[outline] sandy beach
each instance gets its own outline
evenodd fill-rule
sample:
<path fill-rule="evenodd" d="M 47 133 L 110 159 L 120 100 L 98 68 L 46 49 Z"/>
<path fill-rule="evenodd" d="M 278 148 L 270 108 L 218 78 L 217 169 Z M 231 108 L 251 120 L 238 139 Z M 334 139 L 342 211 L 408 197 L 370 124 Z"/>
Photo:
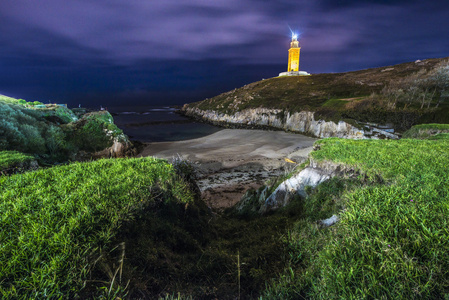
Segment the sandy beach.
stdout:
<path fill-rule="evenodd" d="M 234 205 L 249 188 L 258 188 L 268 179 L 283 174 L 284 170 L 292 168 L 296 165 L 285 161 L 288 159 L 299 164 L 306 160 L 316 139 L 297 134 L 288 133 L 281 131 L 249 130 L 242 129 L 224 129 L 213 134 L 196 139 L 172 142 L 148 143 L 139 156 L 153 156 L 170 160 L 179 155 L 190 162 L 196 167 L 198 183 L 205 201 L 214 209 L 222 209 Z"/>

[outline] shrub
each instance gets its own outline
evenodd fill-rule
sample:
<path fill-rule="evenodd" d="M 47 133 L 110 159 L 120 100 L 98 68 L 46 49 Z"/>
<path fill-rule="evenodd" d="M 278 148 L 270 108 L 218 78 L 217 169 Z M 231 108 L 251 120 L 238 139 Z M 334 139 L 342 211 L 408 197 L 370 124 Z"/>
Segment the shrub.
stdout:
<path fill-rule="evenodd" d="M 40 155 L 46 154 L 55 155 L 59 152 L 64 151 L 64 135 L 58 127 L 42 120 L 42 114 L 41 112 L 15 105 L 0 102 L 0 142 L 1 150 L 16 150 L 22 152 Z"/>
<path fill-rule="evenodd" d="M 65 134 L 61 128 L 54 126 L 50 127 L 49 127 L 45 135 L 46 139 L 46 146 L 50 155 L 55 155 L 59 154 L 62 150 L 66 149 L 66 138 Z"/>
<path fill-rule="evenodd" d="M 388 107 L 392 109 L 396 108 L 397 103 L 402 102 L 406 108 L 407 106 L 416 104 L 420 106 L 421 109 L 425 107 L 430 108 L 433 102 L 434 107 L 438 108 L 440 104 L 449 98 L 449 64 L 446 60 L 437 65 L 431 71 L 427 72 L 423 69 L 412 75 L 404 78 L 391 80 L 391 82 L 382 89 L 381 93 L 388 102 Z"/>
<path fill-rule="evenodd" d="M 71 143 L 77 149 L 90 152 L 94 152 L 102 150 L 108 147 L 112 146 L 114 140 L 125 143 L 128 141 L 122 130 L 117 127 L 113 122 L 112 116 L 107 112 L 97 112 L 93 113 L 89 113 L 84 115 L 79 121 L 68 124 L 63 127 L 69 143 Z"/>
<path fill-rule="evenodd" d="M 411 128 L 403 134 L 403 138 L 426 139 L 437 134 L 444 133 L 448 133 L 449 131 L 449 124 L 422 124 L 420 125 L 416 125 Z"/>
<path fill-rule="evenodd" d="M 102 150 L 107 147 L 111 146 L 114 139 L 123 142 L 128 142 L 127 138 L 123 133 L 113 122 L 112 116 L 107 112 L 103 112 L 86 114 L 84 118 L 78 122 L 78 117 L 69 109 L 59 106 L 55 106 L 44 109 L 34 109 L 19 105 L 16 99 L 1 96 L 0 99 L 0 150 L 15 150 L 26 153 L 31 153 L 51 161 L 63 161 L 74 155 L 77 150 L 84 150 L 89 152 Z M 41 102 L 34 101 L 31 105 L 37 105 Z M 60 124 L 64 126 L 64 131 Z"/>
<path fill-rule="evenodd" d="M 45 105 L 43 103 L 38 101 L 33 101 L 35 102 L 28 102 L 28 105 L 34 106 L 37 105 Z"/>

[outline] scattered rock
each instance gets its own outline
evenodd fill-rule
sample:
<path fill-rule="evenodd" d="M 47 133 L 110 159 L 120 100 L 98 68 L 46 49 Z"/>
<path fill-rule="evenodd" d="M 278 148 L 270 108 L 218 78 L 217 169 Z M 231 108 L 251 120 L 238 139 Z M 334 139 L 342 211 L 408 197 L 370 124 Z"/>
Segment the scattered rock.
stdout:
<path fill-rule="evenodd" d="M 322 220 L 319 222 L 321 226 L 326 227 L 332 226 L 332 225 L 336 224 L 339 220 L 338 216 L 336 215 L 331 215 L 333 216 L 327 219 Z"/>
<path fill-rule="evenodd" d="M 330 178 L 332 173 L 326 171 L 321 169 L 307 167 L 299 173 L 291 178 L 286 180 L 279 185 L 276 189 L 266 200 L 264 204 L 260 209 L 260 213 L 265 213 L 271 210 L 274 210 L 287 205 L 296 195 L 306 198 L 307 196 L 305 189 L 308 186 L 314 187 Z"/>
<path fill-rule="evenodd" d="M 346 166 L 327 161 L 317 162 L 315 160 L 311 159 L 308 167 L 307 167 L 296 175 L 282 182 L 270 196 L 266 200 L 264 204 L 259 211 L 262 214 L 285 206 L 290 203 L 293 198 L 297 196 L 305 198 L 307 196 L 306 187 L 315 187 L 321 183 L 335 176 L 356 176 L 358 173 L 353 169 Z"/>
<path fill-rule="evenodd" d="M 381 72 L 386 72 L 394 70 L 394 69 L 395 68 L 392 67 L 388 68 L 381 70 Z"/>

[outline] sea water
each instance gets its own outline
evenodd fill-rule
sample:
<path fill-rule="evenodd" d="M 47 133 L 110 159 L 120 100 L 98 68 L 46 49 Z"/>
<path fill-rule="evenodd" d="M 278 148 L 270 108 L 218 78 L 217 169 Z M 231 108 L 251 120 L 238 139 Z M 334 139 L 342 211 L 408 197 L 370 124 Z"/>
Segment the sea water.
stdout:
<path fill-rule="evenodd" d="M 192 139 L 210 135 L 222 129 L 208 124 L 197 122 L 177 113 L 175 108 L 164 106 L 136 106 L 134 107 L 116 107 L 108 108 L 108 110 L 113 116 L 115 124 L 132 140 L 137 140 L 143 142 L 152 142 L 175 141 Z"/>

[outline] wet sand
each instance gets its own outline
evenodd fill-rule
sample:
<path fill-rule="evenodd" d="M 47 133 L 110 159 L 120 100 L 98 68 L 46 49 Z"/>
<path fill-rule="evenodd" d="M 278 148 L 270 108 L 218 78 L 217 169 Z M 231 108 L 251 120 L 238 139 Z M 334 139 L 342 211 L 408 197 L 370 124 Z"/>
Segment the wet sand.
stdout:
<path fill-rule="evenodd" d="M 196 139 L 172 142 L 148 143 L 139 156 L 153 156 L 170 160 L 179 155 L 190 162 L 196 167 L 198 180 L 197 181 L 205 201 L 214 209 L 222 209 L 234 205 L 249 188 L 258 188 L 269 178 L 276 177 L 283 174 L 285 169 L 292 169 L 296 164 L 285 162 L 286 158 L 299 164 L 306 160 L 316 139 L 297 134 L 288 133 L 280 131 L 248 130 L 243 129 L 224 129 L 211 135 Z"/>

